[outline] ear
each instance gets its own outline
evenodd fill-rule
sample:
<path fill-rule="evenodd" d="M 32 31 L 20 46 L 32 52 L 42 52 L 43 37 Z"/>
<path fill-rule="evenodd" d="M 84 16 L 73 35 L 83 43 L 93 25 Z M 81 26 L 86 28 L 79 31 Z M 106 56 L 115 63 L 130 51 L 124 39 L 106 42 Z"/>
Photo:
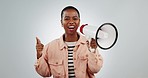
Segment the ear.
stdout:
<path fill-rule="evenodd" d="M 63 28 L 63 23 L 61 18 L 61 25 Z"/>

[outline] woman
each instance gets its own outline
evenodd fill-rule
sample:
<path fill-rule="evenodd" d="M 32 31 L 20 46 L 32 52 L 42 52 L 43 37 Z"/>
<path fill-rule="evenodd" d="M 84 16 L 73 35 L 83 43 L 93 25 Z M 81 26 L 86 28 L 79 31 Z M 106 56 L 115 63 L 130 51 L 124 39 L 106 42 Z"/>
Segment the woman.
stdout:
<path fill-rule="evenodd" d="M 102 58 L 97 49 L 97 45 L 96 44 L 95 39 L 91 39 L 90 43 L 85 37 L 78 33 L 77 30 L 80 24 L 80 16 L 79 12 L 75 7 L 71 6 L 66 6 L 61 12 L 61 24 L 65 31 L 65 33 L 58 39 L 53 40 L 53 41 L 48 43 L 44 48 L 44 46 L 40 41 L 38 38 L 36 38 L 37 42 L 36 46 L 37 54 L 37 61 L 35 65 L 36 71 L 43 77 L 49 77 L 53 75 L 54 78 L 93 78 L 95 77 L 94 73 L 97 73 L 101 69 L 103 61 Z M 91 48 L 95 49 L 92 53 L 90 49 Z"/>

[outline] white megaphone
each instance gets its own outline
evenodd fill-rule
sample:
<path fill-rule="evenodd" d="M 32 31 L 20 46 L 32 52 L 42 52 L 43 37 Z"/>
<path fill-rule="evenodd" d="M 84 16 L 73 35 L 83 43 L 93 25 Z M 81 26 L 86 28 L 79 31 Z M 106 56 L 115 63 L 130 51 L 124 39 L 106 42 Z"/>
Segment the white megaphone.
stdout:
<path fill-rule="evenodd" d="M 97 39 L 96 40 L 96 42 L 99 47 L 104 50 L 111 49 L 109 48 L 113 47 L 117 40 L 118 36 L 118 32 L 116 26 L 111 23 L 105 23 L 103 24 L 99 27 L 86 24 L 81 26 L 80 28 L 80 32 L 86 36 L 86 37 L 90 39 L 91 38 Z"/>

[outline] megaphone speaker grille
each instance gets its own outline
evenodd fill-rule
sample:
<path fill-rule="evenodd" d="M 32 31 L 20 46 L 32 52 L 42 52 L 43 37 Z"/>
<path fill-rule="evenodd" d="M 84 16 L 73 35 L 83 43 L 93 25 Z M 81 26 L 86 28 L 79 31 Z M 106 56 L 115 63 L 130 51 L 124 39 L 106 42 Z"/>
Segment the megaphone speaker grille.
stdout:
<path fill-rule="evenodd" d="M 101 25 L 98 29 L 96 33 L 96 42 L 98 46 L 102 49 L 106 50 L 111 48 L 112 47 L 113 47 L 117 40 L 118 36 L 118 32 L 116 27 L 114 27 L 116 26 L 111 23 L 105 23 Z"/>

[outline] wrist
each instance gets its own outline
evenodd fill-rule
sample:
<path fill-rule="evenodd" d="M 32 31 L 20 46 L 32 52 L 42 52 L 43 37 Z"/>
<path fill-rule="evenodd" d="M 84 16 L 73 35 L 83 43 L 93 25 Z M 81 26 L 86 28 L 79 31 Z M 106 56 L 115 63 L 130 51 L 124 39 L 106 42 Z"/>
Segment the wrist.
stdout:
<path fill-rule="evenodd" d="M 96 52 L 96 48 L 91 48 L 90 46 L 89 51 L 92 52 Z"/>
<path fill-rule="evenodd" d="M 42 53 L 37 53 L 37 59 L 39 59 L 42 55 Z"/>

